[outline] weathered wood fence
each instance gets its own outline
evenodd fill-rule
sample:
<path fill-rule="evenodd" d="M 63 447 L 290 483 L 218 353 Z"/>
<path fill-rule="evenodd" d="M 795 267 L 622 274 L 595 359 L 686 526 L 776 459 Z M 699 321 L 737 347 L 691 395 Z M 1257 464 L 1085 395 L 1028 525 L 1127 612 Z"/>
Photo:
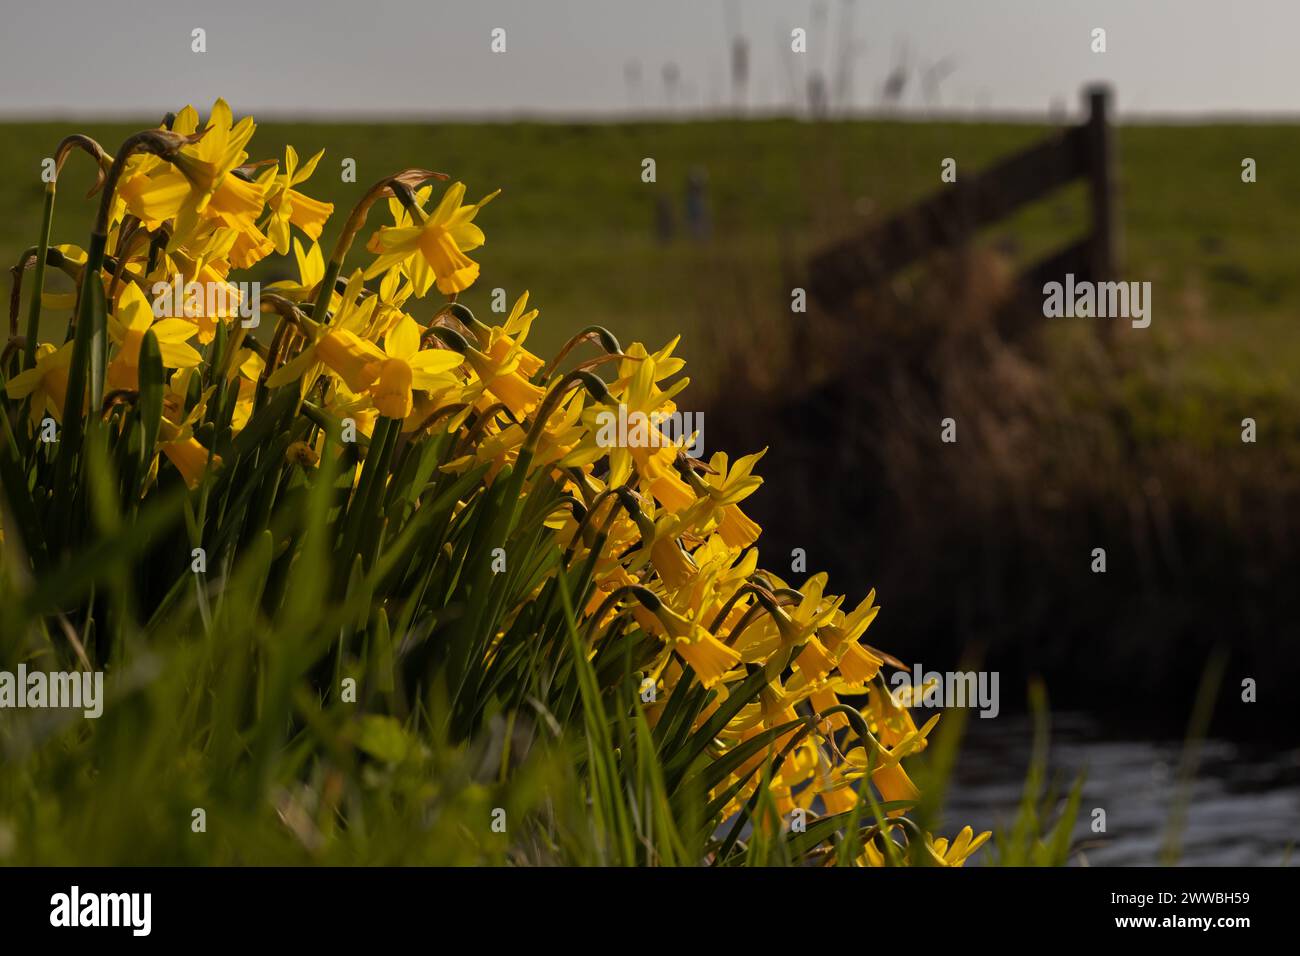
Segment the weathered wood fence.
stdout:
<path fill-rule="evenodd" d="M 845 307 L 859 293 L 877 286 L 893 275 L 939 251 L 968 243 L 980 229 L 1002 220 L 1020 208 L 1081 178 L 1088 182 L 1091 229 L 1083 238 L 1073 241 L 1027 269 L 1021 277 L 1028 289 L 1040 289 L 1043 283 L 1072 272 L 1077 278 L 1101 281 L 1114 278 L 1120 253 L 1118 212 L 1114 184 L 1114 152 L 1109 89 L 1094 86 L 1084 92 L 1089 115 L 1083 124 L 1064 129 L 976 174 L 962 179 L 858 235 L 822 251 L 810 262 L 809 287 L 814 297 L 828 308 Z"/>

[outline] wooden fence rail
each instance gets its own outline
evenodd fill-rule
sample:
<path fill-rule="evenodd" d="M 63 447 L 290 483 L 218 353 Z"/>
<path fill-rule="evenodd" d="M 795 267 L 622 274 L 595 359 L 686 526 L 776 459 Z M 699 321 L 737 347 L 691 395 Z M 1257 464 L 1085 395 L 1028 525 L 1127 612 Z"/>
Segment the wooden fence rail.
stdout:
<path fill-rule="evenodd" d="M 1110 94 L 1106 88 L 1094 87 L 1084 92 L 1089 116 L 1082 125 L 1066 128 L 968 178 L 964 178 L 856 236 L 824 250 L 810 262 L 809 287 L 814 297 L 829 308 L 845 304 L 861 291 L 872 288 L 898 272 L 940 250 L 968 243 L 978 231 L 1080 178 L 1088 181 L 1091 230 L 1084 238 L 1069 243 L 1026 270 L 1023 279 L 1032 287 L 1071 271 L 1078 277 L 1101 281 L 1114 277 L 1119 254 L 1118 223 L 1113 174 L 1114 150 L 1110 122 Z"/>

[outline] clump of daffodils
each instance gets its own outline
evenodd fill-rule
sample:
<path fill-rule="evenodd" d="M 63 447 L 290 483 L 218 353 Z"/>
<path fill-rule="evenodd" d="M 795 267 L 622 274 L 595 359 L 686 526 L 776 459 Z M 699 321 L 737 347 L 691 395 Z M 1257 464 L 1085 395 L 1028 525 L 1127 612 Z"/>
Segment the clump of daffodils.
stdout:
<path fill-rule="evenodd" d="M 208 568 L 232 569 L 267 536 L 273 569 L 267 615 L 289 602 L 299 535 L 275 517 L 321 489 L 330 582 L 322 595 L 350 615 L 362 640 L 406 633 L 377 683 L 412 702 L 440 688 L 453 732 L 469 738 L 498 710 L 542 710 L 567 726 L 586 665 L 608 721 L 623 721 L 634 708 L 653 737 L 668 783 L 695 782 L 709 829 L 742 817 L 768 838 L 837 816 L 836 843 L 853 833 L 849 862 L 960 864 L 987 839 L 966 829 L 952 842 L 918 831 L 907 815 L 920 796 L 905 763 L 924 748 L 937 716 L 920 726 L 887 690 L 883 670 L 899 663 L 863 640 L 878 613 L 873 592 L 855 604 L 829 592 L 823 573 L 796 584 L 759 565 L 759 528 L 743 508 L 762 481 L 753 471 L 762 456 L 689 458 L 680 435 L 615 447 L 599 439 L 601 415 L 617 408 L 667 417 L 686 384 L 676 338 L 658 347 L 621 343 L 604 328 L 587 328 L 548 362 L 527 347 L 538 312 L 524 291 L 500 325 L 485 325 L 457 300 L 480 276 L 481 214 L 497 191 L 469 203 L 465 185 L 426 169 L 405 169 L 365 191 L 324 253 L 321 243 L 335 209 L 306 194 L 321 154 L 249 160 L 254 124 L 218 100 L 205 122 L 192 107 L 129 139 L 114 157 L 83 136 L 61 143 L 57 162 L 83 150 L 100 166 L 99 215 L 86 248 L 49 242 L 55 183 L 47 189 L 45 235 L 20 266 L 31 273 L 26 336 L 12 336 L 4 361 L 10 538 L 38 578 L 89 542 L 106 494 L 129 516 L 174 492 L 187 501 L 173 587 L 142 588 L 134 602 L 155 617 L 183 600 L 189 557 L 202 551 Z M 259 290 L 255 315 L 237 274 L 272 256 L 290 256 L 294 277 Z M 76 296 L 44 291 L 51 269 L 72 277 Z M 95 628 L 88 653 L 110 663 L 116 648 Z M 38 342 L 39 328 L 67 319 L 65 341 Z M 362 656 L 344 637 L 320 659 Z M 804 856 L 829 862 L 830 830 Z M 207 295 L 161 295 L 197 285 Z M 155 564 L 172 548 L 155 542 Z"/>

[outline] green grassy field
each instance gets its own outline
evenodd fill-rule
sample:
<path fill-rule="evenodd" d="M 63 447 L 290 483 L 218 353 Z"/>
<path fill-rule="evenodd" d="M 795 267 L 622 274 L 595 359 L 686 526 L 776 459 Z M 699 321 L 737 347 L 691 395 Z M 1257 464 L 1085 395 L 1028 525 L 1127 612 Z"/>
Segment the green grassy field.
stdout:
<path fill-rule="evenodd" d="M 960 176 L 1039 138 L 1047 128 L 1027 124 L 809 123 L 772 121 L 661 124 L 260 124 L 256 159 L 276 157 L 288 141 L 305 154 L 324 146 L 327 154 L 306 191 L 349 207 L 372 180 L 414 161 L 465 180 L 473 197 L 502 186 L 504 193 L 480 218 L 489 240 L 479 254 L 484 278 L 464 299 L 475 310 L 487 310 L 492 288 L 504 287 L 510 299 L 527 287 L 544 314 L 535 331 L 544 350 L 591 322 L 608 325 L 624 339 L 662 340 L 677 328 L 686 331 L 682 352 L 707 377 L 710 363 L 700 331 L 710 324 L 731 324 L 733 331 L 788 319 L 789 289 L 812 251 L 939 187 L 940 159 L 956 157 Z M 1162 351 L 1170 374 L 1190 385 L 1246 395 L 1283 390 L 1300 351 L 1292 320 L 1300 309 L 1300 282 L 1288 261 L 1290 228 L 1300 213 L 1300 199 L 1282 172 L 1300 146 L 1300 126 L 1122 126 L 1119 135 L 1126 278 L 1154 282 L 1153 332 L 1133 345 Z M 83 130 L 111 150 L 138 124 L 6 124 L 0 162 L 0 259 L 9 264 L 35 239 L 41 204 L 40 163 L 64 134 Z M 1018 259 L 1028 260 L 1079 233 L 1086 222 L 1082 186 L 1075 186 L 1030 209 L 987 237 Z M 84 221 L 86 209 L 73 209 L 91 180 L 85 157 L 77 155 L 68 164 L 54 228 L 55 242 L 86 242 L 68 223 Z M 693 169 L 706 170 L 713 227 L 711 242 L 686 238 L 683 211 L 686 180 Z M 655 237 L 655 204 L 666 194 L 677 216 L 678 236 L 666 244 Z M 1239 166 L 1246 155 L 1258 162 L 1259 182 L 1242 184 Z M 340 181 L 343 158 L 356 159 L 358 183 Z M 656 159 L 657 183 L 641 182 L 644 157 Z M 286 263 L 265 262 L 261 278 L 279 278 Z"/>

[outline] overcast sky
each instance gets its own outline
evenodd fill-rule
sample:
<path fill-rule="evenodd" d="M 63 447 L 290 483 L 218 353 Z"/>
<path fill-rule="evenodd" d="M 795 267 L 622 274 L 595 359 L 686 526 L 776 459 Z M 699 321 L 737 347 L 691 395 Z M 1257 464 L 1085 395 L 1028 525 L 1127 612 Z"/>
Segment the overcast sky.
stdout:
<path fill-rule="evenodd" d="M 1106 78 L 1117 88 L 1120 110 L 1135 114 L 1300 113 L 1300 0 L 472 0 L 57 0 L 6 0 L 0 33 L 0 115 L 154 115 L 190 101 L 205 107 L 222 94 L 237 111 L 286 116 L 392 114 L 421 116 L 620 113 L 632 109 L 687 112 L 729 106 L 735 101 L 730 62 L 733 36 L 747 39 L 749 68 L 744 98 L 750 106 L 781 109 L 805 102 L 809 74 L 821 72 L 841 105 L 860 110 L 879 105 L 886 76 L 900 66 L 906 75 L 901 108 L 1045 112 L 1055 103 L 1075 108 L 1083 83 Z M 790 55 L 790 30 L 808 30 L 808 53 Z M 1107 30 L 1107 53 L 1092 53 L 1090 33 L 1097 26 Z M 207 53 L 191 52 L 193 29 L 206 30 Z M 505 29 L 506 53 L 491 52 L 491 30 Z"/>

